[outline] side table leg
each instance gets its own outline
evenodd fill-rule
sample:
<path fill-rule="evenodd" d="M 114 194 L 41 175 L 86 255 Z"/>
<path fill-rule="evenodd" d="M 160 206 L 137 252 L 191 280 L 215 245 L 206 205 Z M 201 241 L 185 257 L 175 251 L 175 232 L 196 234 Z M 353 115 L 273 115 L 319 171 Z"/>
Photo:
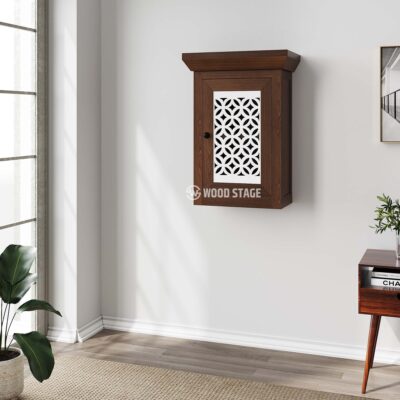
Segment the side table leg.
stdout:
<path fill-rule="evenodd" d="M 375 352 L 378 338 L 380 326 L 381 320 L 381 316 L 376 316 L 377 320 L 376 332 L 374 342 L 373 347 L 370 364 L 369 368 L 372 369 L 373 367 Z"/>
<path fill-rule="evenodd" d="M 369 375 L 370 368 L 372 367 L 374 358 L 377 340 L 380 326 L 381 316 L 372 315 L 371 318 L 369 334 L 367 350 L 365 363 L 363 380 L 362 387 L 362 394 L 365 394 Z"/>

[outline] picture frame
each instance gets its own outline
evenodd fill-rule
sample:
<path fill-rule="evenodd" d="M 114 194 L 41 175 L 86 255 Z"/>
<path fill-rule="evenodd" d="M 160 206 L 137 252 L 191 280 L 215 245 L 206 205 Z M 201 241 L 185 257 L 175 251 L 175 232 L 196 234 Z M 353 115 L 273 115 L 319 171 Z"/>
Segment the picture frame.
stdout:
<path fill-rule="evenodd" d="M 388 143 L 400 143 L 400 45 L 398 46 L 381 46 L 380 49 L 380 141 Z"/>

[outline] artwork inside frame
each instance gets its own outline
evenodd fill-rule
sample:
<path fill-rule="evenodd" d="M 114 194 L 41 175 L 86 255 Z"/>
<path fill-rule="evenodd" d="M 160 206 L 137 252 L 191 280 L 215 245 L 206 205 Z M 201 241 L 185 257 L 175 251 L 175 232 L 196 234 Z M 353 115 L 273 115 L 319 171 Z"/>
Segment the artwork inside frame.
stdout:
<path fill-rule="evenodd" d="M 400 46 L 385 46 L 380 48 L 381 58 L 380 56 L 381 73 L 381 107 L 380 111 L 381 115 L 381 142 L 400 142 Z"/>

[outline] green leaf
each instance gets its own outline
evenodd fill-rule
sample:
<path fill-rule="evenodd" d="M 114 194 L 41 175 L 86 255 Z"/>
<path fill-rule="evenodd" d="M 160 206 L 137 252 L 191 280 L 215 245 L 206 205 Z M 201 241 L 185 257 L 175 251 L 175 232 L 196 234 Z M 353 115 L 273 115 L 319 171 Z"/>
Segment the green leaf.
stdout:
<path fill-rule="evenodd" d="M 42 310 L 52 312 L 60 316 L 61 317 L 62 316 L 60 312 L 54 309 L 48 302 L 39 300 L 29 300 L 20 306 L 17 310 L 18 314 L 19 313 L 30 311 Z"/>
<path fill-rule="evenodd" d="M 25 295 L 36 282 L 37 278 L 37 274 L 28 274 L 23 280 L 12 286 L 7 282 L 3 281 L 0 285 L 2 287 L 1 291 L 1 295 L 2 299 L 5 303 L 12 304 L 17 304 Z"/>
<path fill-rule="evenodd" d="M 376 233 L 382 233 L 387 230 L 391 230 L 397 232 L 400 230 L 400 202 L 397 198 L 394 202 L 391 197 L 387 195 L 383 194 L 381 196 L 377 196 L 378 200 L 382 203 L 379 207 L 376 207 L 375 212 L 375 218 L 376 224 L 372 227 Z"/>
<path fill-rule="evenodd" d="M 22 280 L 27 276 L 34 261 L 36 256 L 36 250 L 34 247 L 15 245 L 9 245 L 3 252 L 0 256 L 0 279 L 4 280 L 12 285 L 14 285 Z"/>
<path fill-rule="evenodd" d="M 7 282 L 1 279 L 0 280 L 0 297 L 3 301 L 4 302 L 10 298 L 11 294 L 11 289 L 12 289 L 11 285 Z"/>
<path fill-rule="evenodd" d="M 14 338 L 27 358 L 29 363 L 30 369 L 34 377 L 40 382 L 42 382 L 50 377 L 54 367 L 54 358 L 49 340 L 43 335 L 36 331 L 26 334 L 14 334 Z"/>

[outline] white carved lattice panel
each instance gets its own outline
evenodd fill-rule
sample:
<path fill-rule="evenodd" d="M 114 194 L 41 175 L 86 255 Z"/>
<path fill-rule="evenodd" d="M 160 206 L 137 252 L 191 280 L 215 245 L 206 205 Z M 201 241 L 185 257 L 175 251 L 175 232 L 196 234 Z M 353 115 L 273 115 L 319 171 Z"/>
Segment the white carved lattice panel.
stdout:
<path fill-rule="evenodd" d="M 261 160 L 260 152 L 261 138 L 260 125 L 261 95 L 261 91 L 215 91 L 213 100 L 214 116 L 214 174 L 213 178 L 214 182 L 229 183 L 260 184 L 261 180 L 260 172 Z"/>

